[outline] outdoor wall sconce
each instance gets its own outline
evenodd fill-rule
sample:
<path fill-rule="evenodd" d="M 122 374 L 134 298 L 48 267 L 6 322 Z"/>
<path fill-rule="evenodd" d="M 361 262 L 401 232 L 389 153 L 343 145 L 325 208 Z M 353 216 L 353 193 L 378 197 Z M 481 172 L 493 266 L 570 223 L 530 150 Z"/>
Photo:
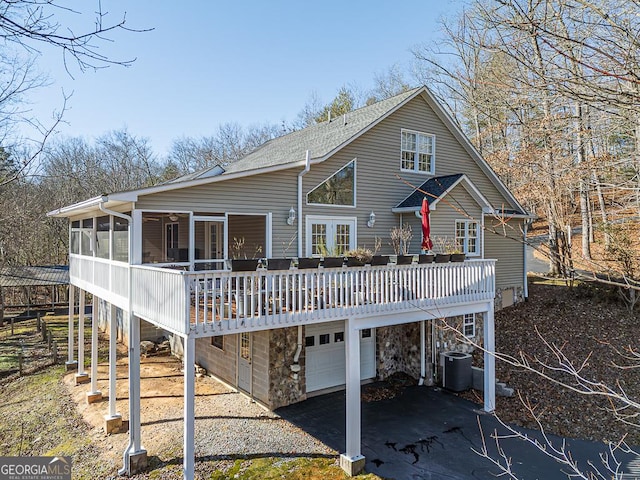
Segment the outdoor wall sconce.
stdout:
<path fill-rule="evenodd" d="M 171 222 L 175 222 L 179 219 L 178 215 L 174 214 L 170 214 L 169 217 L 168 217 Z"/>
<path fill-rule="evenodd" d="M 296 219 L 296 213 L 293 207 L 291 207 L 288 213 L 287 224 L 289 225 L 293 225 Z"/>
<path fill-rule="evenodd" d="M 372 211 L 369 216 L 369 218 L 367 224 L 368 227 L 371 228 L 375 225 L 376 217 L 375 213 Z"/>

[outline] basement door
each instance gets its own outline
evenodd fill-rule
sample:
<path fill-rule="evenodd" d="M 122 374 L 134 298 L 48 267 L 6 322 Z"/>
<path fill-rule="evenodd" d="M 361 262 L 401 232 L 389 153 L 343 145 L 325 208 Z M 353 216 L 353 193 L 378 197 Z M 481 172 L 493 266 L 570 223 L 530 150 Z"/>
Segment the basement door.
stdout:
<path fill-rule="evenodd" d="M 305 339 L 306 357 L 306 386 L 307 392 L 312 392 L 338 386 L 344 386 L 346 381 L 345 334 L 345 321 L 340 321 L 311 325 L 306 327 Z M 374 378 L 376 374 L 375 353 L 375 330 L 365 329 L 360 332 L 360 345 L 361 379 L 367 379 Z"/>
<path fill-rule="evenodd" d="M 251 363 L 252 337 L 251 333 L 244 332 L 239 335 L 238 366 L 238 383 L 237 381 L 238 388 L 251 395 L 252 391 L 251 387 L 252 385 L 252 367 Z"/>

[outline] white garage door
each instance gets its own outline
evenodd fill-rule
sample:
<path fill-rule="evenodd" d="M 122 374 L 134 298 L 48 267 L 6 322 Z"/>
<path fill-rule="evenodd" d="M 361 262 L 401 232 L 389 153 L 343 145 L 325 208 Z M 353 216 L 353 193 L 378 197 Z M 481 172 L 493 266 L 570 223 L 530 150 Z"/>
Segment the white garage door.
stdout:
<path fill-rule="evenodd" d="M 339 321 L 307 326 L 305 336 L 306 360 L 306 380 L 307 392 L 311 392 L 337 386 L 344 385 L 346 381 L 345 334 L 345 321 Z M 370 329 L 360 331 L 360 340 L 361 380 L 374 378 L 376 373 L 375 356 L 375 331 Z"/>

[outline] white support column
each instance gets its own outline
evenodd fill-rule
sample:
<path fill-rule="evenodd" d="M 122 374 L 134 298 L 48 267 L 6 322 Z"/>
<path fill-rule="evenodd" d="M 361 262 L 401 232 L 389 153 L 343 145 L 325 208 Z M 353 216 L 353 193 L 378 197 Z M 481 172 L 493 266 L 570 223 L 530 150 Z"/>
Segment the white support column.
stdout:
<path fill-rule="evenodd" d="M 102 399 L 102 394 L 97 388 L 98 366 L 98 319 L 99 315 L 98 308 L 98 297 L 94 295 L 92 305 L 91 341 L 91 375 L 90 373 L 91 383 L 90 392 L 87 393 L 87 399 L 88 403 L 93 403 L 101 399 Z"/>
<path fill-rule="evenodd" d="M 68 319 L 68 359 L 66 363 L 66 367 L 67 371 L 77 368 L 77 363 L 74 359 L 74 327 L 75 305 L 75 286 L 69 283 L 69 296 Z"/>
<path fill-rule="evenodd" d="M 78 367 L 77 372 L 75 375 L 75 384 L 78 385 L 86 383 L 89 381 L 89 376 L 85 369 L 84 361 L 85 345 L 84 323 L 85 321 L 85 298 L 86 292 L 80 288 L 78 289 L 79 297 L 79 309 L 78 332 Z"/>
<path fill-rule="evenodd" d="M 494 322 L 494 307 L 493 302 L 489 302 L 488 309 L 483 315 L 484 350 L 484 410 L 488 412 L 494 411 L 495 407 L 495 345 Z"/>
<path fill-rule="evenodd" d="M 353 318 L 349 318 L 346 322 L 345 334 L 346 366 L 346 452 L 340 455 L 340 466 L 351 476 L 357 475 L 364 469 L 365 459 L 361 452 L 361 431 L 360 364 L 360 333 L 355 327 L 355 322 Z"/>
<path fill-rule="evenodd" d="M 195 339 L 192 337 L 184 337 L 184 342 L 184 431 L 183 458 L 183 479 L 189 480 L 194 478 L 195 466 L 195 442 L 194 438 L 195 428 Z"/>
<path fill-rule="evenodd" d="M 121 415 L 117 413 L 116 407 L 117 393 L 116 395 L 117 363 L 117 310 L 115 305 L 109 303 L 109 311 L 108 315 L 109 321 L 109 413 L 105 417 L 105 433 L 109 434 L 118 432 L 122 425 L 122 420 Z"/>
<path fill-rule="evenodd" d="M 141 445 L 140 393 L 140 322 L 139 318 L 130 312 L 128 312 L 129 322 L 129 444 L 124 453 L 124 467 L 118 474 L 123 474 L 132 475 L 141 471 L 146 468 L 147 460 L 147 453 Z"/>
<path fill-rule="evenodd" d="M 84 361 L 85 339 L 84 332 L 85 310 L 85 291 L 79 288 L 79 311 L 78 334 L 78 375 L 85 374 Z"/>
<path fill-rule="evenodd" d="M 116 411 L 116 396 L 117 362 L 117 353 L 116 349 L 117 343 L 117 313 L 116 306 L 110 303 L 109 320 L 109 416 L 112 417 L 119 416 Z"/>

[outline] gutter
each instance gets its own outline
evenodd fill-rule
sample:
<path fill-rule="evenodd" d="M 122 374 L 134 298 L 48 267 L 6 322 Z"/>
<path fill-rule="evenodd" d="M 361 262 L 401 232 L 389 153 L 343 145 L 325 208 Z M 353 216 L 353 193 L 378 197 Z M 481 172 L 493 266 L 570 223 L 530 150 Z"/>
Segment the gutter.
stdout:
<path fill-rule="evenodd" d="M 310 151 L 306 150 L 305 167 L 298 175 L 297 180 L 297 207 L 298 229 L 297 235 L 298 237 L 297 253 L 299 258 L 303 255 L 303 244 L 302 240 L 303 236 L 303 230 L 304 226 L 302 221 L 303 217 L 302 213 L 303 203 L 302 197 L 303 185 L 303 181 L 302 177 L 310 171 Z M 294 380 L 298 380 L 298 372 L 300 371 L 299 358 L 302 351 L 302 342 L 303 338 L 302 326 L 299 324 L 298 329 L 297 347 L 293 359 L 294 363 L 290 366 Z"/>

